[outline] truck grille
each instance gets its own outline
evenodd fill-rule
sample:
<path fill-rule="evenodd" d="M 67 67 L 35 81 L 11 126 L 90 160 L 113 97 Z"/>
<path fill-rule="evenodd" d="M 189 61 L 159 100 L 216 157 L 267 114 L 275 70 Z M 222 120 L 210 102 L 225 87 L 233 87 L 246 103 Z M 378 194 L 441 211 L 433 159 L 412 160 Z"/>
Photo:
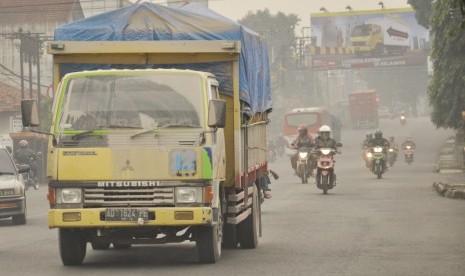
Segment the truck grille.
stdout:
<path fill-rule="evenodd" d="M 107 187 L 103 188 L 99 187 L 86 187 L 84 190 L 84 207 L 101 207 L 134 206 L 174 206 L 174 187 Z"/>

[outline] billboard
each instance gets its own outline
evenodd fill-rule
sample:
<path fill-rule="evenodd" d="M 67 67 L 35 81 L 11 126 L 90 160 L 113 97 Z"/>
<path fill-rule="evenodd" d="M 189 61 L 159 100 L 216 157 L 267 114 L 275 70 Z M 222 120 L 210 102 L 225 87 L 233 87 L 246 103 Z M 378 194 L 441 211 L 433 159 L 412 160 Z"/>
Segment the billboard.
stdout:
<path fill-rule="evenodd" d="M 414 10 L 410 8 L 386 9 L 329 13 L 329 12 L 311 14 L 312 46 L 319 48 L 341 48 L 346 50 L 343 55 L 338 54 L 313 56 L 313 69 L 343 69 L 377 67 L 406 66 L 412 66 L 426 64 L 428 52 L 431 44 L 428 30 L 419 24 L 416 19 Z"/>
<path fill-rule="evenodd" d="M 415 18 L 415 13 L 413 9 L 409 8 L 403 8 L 401 9 L 386 9 L 329 13 L 329 12 L 311 14 L 312 42 L 314 46 L 323 47 L 335 47 L 350 48 L 355 54 L 381 54 L 386 53 L 403 54 L 409 50 L 420 49 L 425 49 L 430 40 L 428 30 L 422 26 L 420 26 Z"/>

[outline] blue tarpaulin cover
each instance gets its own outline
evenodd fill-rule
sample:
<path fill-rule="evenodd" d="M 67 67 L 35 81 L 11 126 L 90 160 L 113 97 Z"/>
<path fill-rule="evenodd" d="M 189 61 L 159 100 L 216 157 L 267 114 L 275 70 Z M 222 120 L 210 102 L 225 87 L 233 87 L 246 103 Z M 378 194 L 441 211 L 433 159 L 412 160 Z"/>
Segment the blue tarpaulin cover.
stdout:
<path fill-rule="evenodd" d="M 146 40 L 155 41 L 178 40 L 238 40 L 242 43 L 239 63 L 240 85 L 240 99 L 249 105 L 253 113 L 269 110 L 272 106 L 271 97 L 269 63 L 266 43 L 257 33 L 207 8 L 197 4 L 190 4 L 180 8 L 173 8 L 144 2 L 76 21 L 57 28 L 54 39 L 58 41 L 123 41 Z M 225 61 L 205 64 L 171 65 L 154 64 L 143 68 L 174 68 L 198 70 L 214 73 L 220 83 L 220 92 L 232 95 L 232 85 L 230 65 Z M 61 74 L 77 71 L 116 68 L 127 68 L 127 65 L 106 65 L 68 64 L 63 66 Z M 130 68 L 141 68 L 135 65 Z"/>

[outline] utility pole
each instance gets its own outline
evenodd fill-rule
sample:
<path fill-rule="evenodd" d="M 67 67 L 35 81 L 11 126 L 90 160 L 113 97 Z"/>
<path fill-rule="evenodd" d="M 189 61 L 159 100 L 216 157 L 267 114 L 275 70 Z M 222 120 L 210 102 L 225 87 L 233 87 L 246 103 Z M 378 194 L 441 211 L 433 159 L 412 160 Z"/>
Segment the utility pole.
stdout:
<path fill-rule="evenodd" d="M 32 65 L 36 66 L 37 74 L 37 90 L 38 94 L 37 97 L 39 109 L 40 112 L 41 101 L 40 97 L 41 93 L 40 80 L 40 58 L 42 50 L 42 47 L 47 38 L 43 33 L 38 33 L 24 32 L 22 28 L 18 28 L 18 32 L 7 34 L 3 34 L 8 38 L 12 40 L 14 45 L 19 49 L 20 55 L 21 95 L 21 99 L 25 99 L 25 89 L 24 80 L 25 76 L 24 69 L 24 63 L 28 63 L 29 85 L 29 98 L 32 100 L 33 96 Z"/>

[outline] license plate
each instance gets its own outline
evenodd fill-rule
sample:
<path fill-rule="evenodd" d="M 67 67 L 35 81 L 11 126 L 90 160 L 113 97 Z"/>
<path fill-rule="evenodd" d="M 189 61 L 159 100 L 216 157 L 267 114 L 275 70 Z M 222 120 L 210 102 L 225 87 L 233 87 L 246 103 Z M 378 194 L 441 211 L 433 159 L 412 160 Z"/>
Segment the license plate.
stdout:
<path fill-rule="evenodd" d="M 149 220 L 148 219 L 148 209 L 146 208 L 113 208 L 109 209 L 106 209 L 105 214 L 105 220 L 108 221 L 137 221 L 141 218 L 145 221 Z"/>

